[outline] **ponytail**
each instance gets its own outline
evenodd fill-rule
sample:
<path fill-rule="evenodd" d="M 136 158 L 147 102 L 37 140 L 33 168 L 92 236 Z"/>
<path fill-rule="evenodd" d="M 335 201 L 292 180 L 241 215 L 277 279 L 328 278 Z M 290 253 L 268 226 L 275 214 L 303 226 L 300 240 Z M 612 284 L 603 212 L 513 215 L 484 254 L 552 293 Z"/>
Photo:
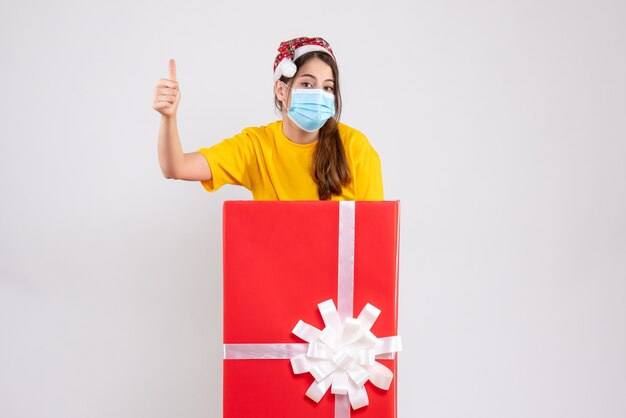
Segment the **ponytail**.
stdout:
<path fill-rule="evenodd" d="M 351 178 L 344 148 L 339 132 L 338 123 L 334 118 L 330 118 L 326 123 L 319 131 L 319 138 L 312 157 L 312 174 L 317 186 L 318 194 L 320 200 L 327 200 L 331 199 L 332 195 L 340 195 L 342 191 L 342 187 L 350 184 Z"/>

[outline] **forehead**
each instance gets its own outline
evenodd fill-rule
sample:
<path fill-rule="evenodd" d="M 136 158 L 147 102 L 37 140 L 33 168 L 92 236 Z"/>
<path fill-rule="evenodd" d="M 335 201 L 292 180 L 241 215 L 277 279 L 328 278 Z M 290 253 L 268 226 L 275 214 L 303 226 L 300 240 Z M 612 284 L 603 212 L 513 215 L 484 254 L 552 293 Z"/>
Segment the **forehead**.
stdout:
<path fill-rule="evenodd" d="M 301 66 L 298 72 L 300 76 L 304 74 L 310 74 L 314 76 L 319 80 L 334 79 L 333 74 L 332 68 L 325 62 L 318 58 L 313 58 Z"/>

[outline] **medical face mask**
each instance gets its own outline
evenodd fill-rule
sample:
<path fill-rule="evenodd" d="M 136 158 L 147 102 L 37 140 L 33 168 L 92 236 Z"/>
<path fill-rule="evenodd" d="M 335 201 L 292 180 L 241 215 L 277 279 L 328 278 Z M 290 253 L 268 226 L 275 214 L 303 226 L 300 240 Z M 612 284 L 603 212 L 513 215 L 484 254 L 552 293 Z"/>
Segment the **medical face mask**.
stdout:
<path fill-rule="evenodd" d="M 335 115 L 335 99 L 334 95 L 321 89 L 291 89 L 291 104 L 287 114 L 290 119 L 299 127 L 308 132 L 313 132 L 318 130 L 325 124 L 327 120 Z"/>

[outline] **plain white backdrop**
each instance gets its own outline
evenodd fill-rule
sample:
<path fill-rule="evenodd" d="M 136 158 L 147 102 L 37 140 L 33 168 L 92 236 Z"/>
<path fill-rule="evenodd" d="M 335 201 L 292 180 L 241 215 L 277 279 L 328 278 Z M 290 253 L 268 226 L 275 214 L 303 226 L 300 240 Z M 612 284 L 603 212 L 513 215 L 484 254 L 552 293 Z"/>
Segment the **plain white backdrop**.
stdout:
<path fill-rule="evenodd" d="M 228 186 L 211 195 L 197 182 L 166 180 L 160 172 L 157 155 L 158 113 L 151 108 L 152 90 L 159 78 L 167 78 L 168 58 L 176 58 L 181 94 L 178 121 L 184 151 L 190 152 L 236 134 L 246 127 L 273 122 L 272 65 L 279 42 L 298 36 L 323 36 L 332 44 L 340 66 L 344 104 L 343 121 L 365 133 L 382 158 L 386 200 L 401 200 L 400 330 L 405 348 L 399 363 L 399 415 L 403 418 L 623 418 L 626 414 L 626 157 L 626 3 L 620 0 L 451 1 L 175 2 L 2 1 L 0 5 L 0 191 L 0 418 L 57 418 L 221 417 L 221 209 L 223 200 L 252 198 L 246 189 Z"/>

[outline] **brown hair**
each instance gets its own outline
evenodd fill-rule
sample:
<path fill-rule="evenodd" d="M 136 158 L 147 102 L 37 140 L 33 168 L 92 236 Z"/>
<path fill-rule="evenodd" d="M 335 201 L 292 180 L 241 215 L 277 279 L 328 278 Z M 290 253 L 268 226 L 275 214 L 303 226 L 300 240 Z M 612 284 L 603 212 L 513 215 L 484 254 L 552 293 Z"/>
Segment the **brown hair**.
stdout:
<path fill-rule="evenodd" d="M 350 184 L 351 178 L 345 152 L 338 129 L 338 123 L 340 116 L 342 103 L 339 85 L 339 74 L 337 65 L 334 59 L 327 53 L 318 51 L 313 51 L 304 54 L 294 61 L 298 69 L 309 60 L 317 58 L 323 61 L 331 67 L 334 77 L 335 115 L 331 118 L 320 128 L 318 141 L 313 153 L 311 171 L 316 184 L 320 200 L 328 200 L 334 195 L 340 195 L 342 191 L 342 186 Z M 297 74 L 290 78 L 283 76 L 279 79 L 290 87 Z M 282 112 L 282 104 L 275 95 L 275 106 Z"/>

